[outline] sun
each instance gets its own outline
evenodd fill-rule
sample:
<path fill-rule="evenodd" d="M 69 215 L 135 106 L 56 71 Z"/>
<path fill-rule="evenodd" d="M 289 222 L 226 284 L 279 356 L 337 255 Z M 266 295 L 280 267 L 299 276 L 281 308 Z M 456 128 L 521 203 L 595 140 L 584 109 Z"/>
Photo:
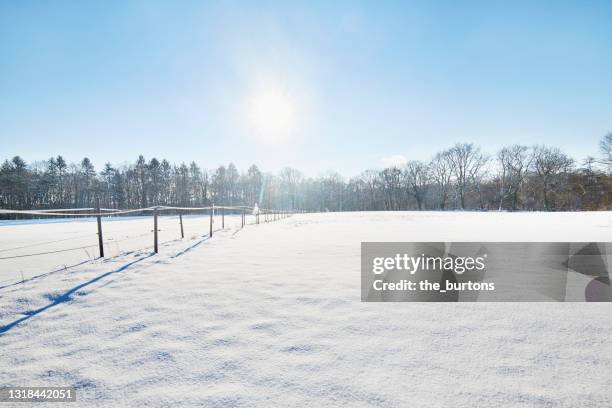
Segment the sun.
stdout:
<path fill-rule="evenodd" d="M 249 99 L 247 108 L 249 123 L 258 141 L 265 143 L 279 144 L 288 141 L 296 129 L 297 121 L 296 103 L 289 93 L 278 89 L 270 88 L 257 90 Z"/>

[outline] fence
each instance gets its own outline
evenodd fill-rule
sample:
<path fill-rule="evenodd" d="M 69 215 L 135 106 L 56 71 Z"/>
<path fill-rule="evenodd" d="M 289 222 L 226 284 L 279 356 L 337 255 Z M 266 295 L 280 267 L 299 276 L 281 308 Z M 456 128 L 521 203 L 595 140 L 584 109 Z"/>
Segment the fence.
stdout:
<path fill-rule="evenodd" d="M 157 253 L 161 247 L 179 242 L 186 237 L 210 239 L 216 232 L 225 229 L 240 230 L 247 226 L 279 220 L 290 216 L 299 211 L 290 211 L 242 206 L 212 206 L 205 207 L 179 207 L 159 206 L 126 210 L 90 208 L 43 210 L 12 210 L 0 209 L 0 218 L 11 218 L 5 222 L 0 222 L 0 289 L 82 265 L 97 259 L 108 261 L 152 248 L 152 252 Z M 4 229 L 14 223 L 24 227 Z M 72 222 L 78 219 L 85 222 Z"/>
<path fill-rule="evenodd" d="M 158 232 L 158 218 L 161 213 L 173 212 L 178 213 L 181 239 L 184 239 L 183 214 L 205 211 L 209 212 L 209 237 L 212 238 L 214 232 L 213 226 L 215 211 L 221 212 L 221 228 L 225 230 L 225 219 L 226 211 L 240 214 L 241 218 L 240 228 L 244 228 L 247 224 L 246 217 L 248 212 L 254 216 L 254 224 L 260 224 L 262 215 L 265 223 L 279 220 L 294 214 L 295 210 L 290 211 L 273 209 L 261 209 L 257 207 L 237 206 L 217 206 L 213 205 L 206 207 L 183 207 L 157 206 L 127 210 L 96 208 L 60 209 L 50 210 L 8 210 L 0 209 L 0 215 L 20 215 L 44 217 L 96 217 L 99 256 L 104 259 L 103 217 L 118 216 L 141 213 L 151 213 L 153 220 L 153 252 L 158 253 L 159 247 Z M 0 257 L 0 260 L 21 257 L 41 255 L 48 254 L 44 252 L 37 254 L 20 255 L 13 257 Z"/>

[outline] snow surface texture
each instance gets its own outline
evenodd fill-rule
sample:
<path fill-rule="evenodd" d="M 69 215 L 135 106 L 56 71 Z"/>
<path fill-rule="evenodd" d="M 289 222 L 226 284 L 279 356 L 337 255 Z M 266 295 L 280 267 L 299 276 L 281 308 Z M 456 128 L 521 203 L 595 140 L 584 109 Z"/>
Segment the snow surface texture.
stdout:
<path fill-rule="evenodd" d="M 157 256 L 139 249 L 104 261 L 96 260 L 0 289 L 0 385 L 77 386 L 79 406 L 268 406 L 493 407 L 612 407 L 612 304 L 572 303 L 360 303 L 360 241 L 608 241 L 612 235 L 612 213 L 403 213 L 302 214 L 274 223 L 220 231 L 207 241 L 205 224 L 182 240 L 168 237 Z M 87 222 L 0 226 L 0 249 L 28 242 L 46 241 L 81 232 L 78 223 L 92 228 Z M 141 220 L 116 221 L 128 230 L 145 228 Z M 50 264 L 63 264 L 66 253 L 61 253 Z M 31 263 L 27 257 L 19 262 L 27 269 Z M 37 234 L 26 239 L 27 231 Z"/>

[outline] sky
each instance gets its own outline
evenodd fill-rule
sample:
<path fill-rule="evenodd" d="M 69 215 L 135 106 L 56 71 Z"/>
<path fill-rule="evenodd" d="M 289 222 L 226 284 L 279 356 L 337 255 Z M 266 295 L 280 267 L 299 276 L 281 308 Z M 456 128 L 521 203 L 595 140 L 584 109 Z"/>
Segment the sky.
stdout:
<path fill-rule="evenodd" d="M 597 153 L 598 142 L 612 127 L 612 2 L 569 1 L 492 2 L 410 1 L 288 1 L 40 1 L 4 0 L 0 2 L 0 160 L 18 155 L 31 162 L 60 154 L 74 163 L 88 156 L 99 169 L 106 162 L 117 164 L 132 162 L 141 154 L 175 163 L 195 161 L 206 169 L 233 162 L 243 171 L 253 162 L 266 171 L 277 171 L 287 165 L 313 176 L 331 170 L 347 176 L 407 159 L 428 160 L 436 152 L 459 142 L 475 143 L 492 155 L 505 144 L 553 144 L 578 160 Z"/>

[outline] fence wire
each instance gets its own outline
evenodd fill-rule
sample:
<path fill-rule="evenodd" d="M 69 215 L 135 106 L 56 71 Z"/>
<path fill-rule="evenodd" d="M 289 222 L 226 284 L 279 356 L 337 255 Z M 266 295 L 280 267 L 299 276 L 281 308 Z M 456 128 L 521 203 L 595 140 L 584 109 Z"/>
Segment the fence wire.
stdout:
<path fill-rule="evenodd" d="M 100 253 L 107 251 L 105 259 L 110 259 L 137 251 L 145 250 L 153 245 L 138 241 L 157 234 L 151 223 L 151 218 L 159 220 L 157 231 L 172 231 L 176 238 L 159 241 L 160 245 L 179 240 L 185 236 L 198 237 L 210 236 L 221 229 L 217 228 L 213 229 L 213 217 L 215 218 L 214 223 L 224 228 L 227 220 L 229 228 L 243 227 L 281 219 L 295 212 L 246 206 L 211 206 L 199 207 L 159 206 L 125 210 L 102 208 L 49 209 L 41 210 L 16 210 L 0 209 L 0 215 L 26 216 L 41 220 L 62 217 L 70 224 L 70 218 L 80 219 L 93 218 L 98 220 L 101 228 L 94 227 L 91 233 L 68 237 L 31 243 L 7 248 L 0 248 L 0 261 L 9 261 L 9 268 L 0 266 L 0 275 L 8 269 L 16 269 L 12 272 L 21 274 L 21 279 L 25 279 L 23 269 L 10 260 L 25 258 L 44 258 L 35 262 L 31 262 L 26 266 L 35 269 L 32 273 L 40 273 L 41 268 L 49 268 L 59 259 L 47 260 L 46 256 L 83 250 L 92 262 L 98 256 L 90 254 L 91 250 L 99 247 Z M 112 219 L 116 221 L 143 221 L 130 226 L 128 231 L 110 226 L 115 223 L 106 223 Z M 59 243 L 83 239 L 78 246 L 45 250 L 45 246 L 53 246 Z M 31 248 L 40 248 L 39 252 L 27 253 L 18 253 Z M 204 224 L 194 228 L 194 220 L 203 218 Z M 70 261 L 77 261 L 77 255 L 67 255 Z M 128 234 L 139 229 L 146 232 L 135 235 Z M 98 231 L 102 232 L 103 238 L 100 243 L 98 237 Z M 0 282 L 7 282 L 2 276 L 0 276 Z M 79 224 L 76 232 L 83 229 Z M 20 280 L 9 280 L 19 284 Z M 62 258 L 60 262 L 65 262 L 67 258 Z M 74 265 L 83 265 L 82 261 Z M 101 229 L 102 223 L 107 226 Z M 24 221 L 31 220 L 27 217 Z M 165 238 L 169 237 L 164 233 Z"/>

